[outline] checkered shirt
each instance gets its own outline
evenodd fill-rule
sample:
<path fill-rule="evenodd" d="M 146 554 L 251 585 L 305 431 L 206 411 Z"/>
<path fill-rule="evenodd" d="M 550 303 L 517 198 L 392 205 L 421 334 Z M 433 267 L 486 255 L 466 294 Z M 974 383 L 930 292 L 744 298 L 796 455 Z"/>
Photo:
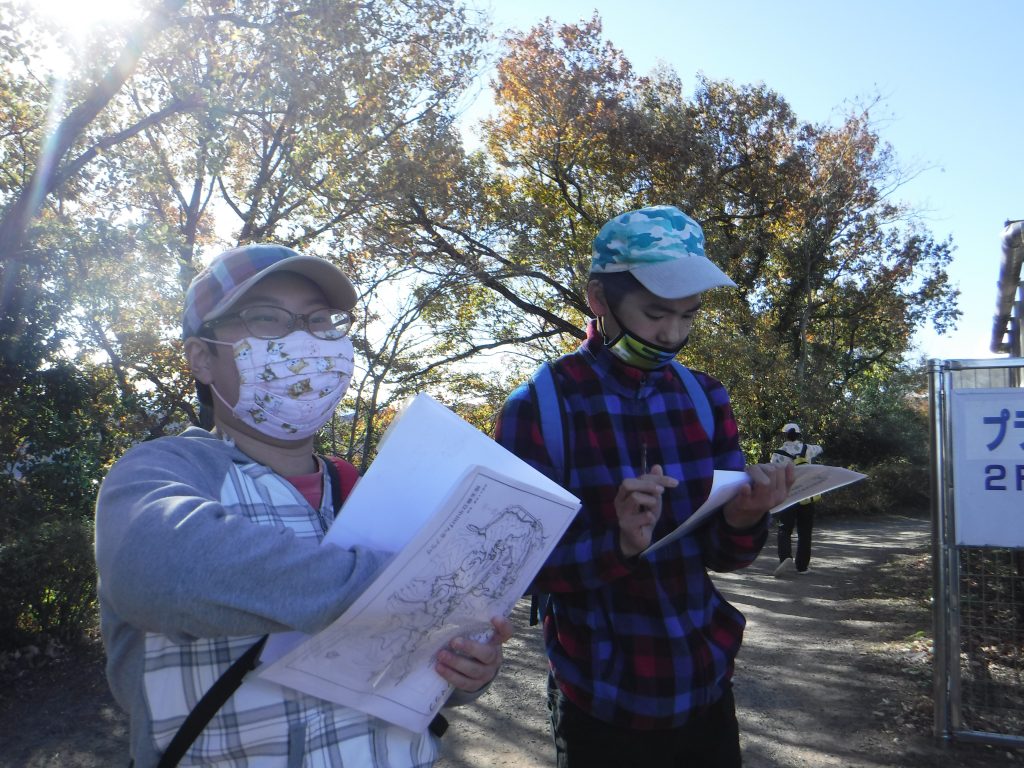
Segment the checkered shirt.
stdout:
<path fill-rule="evenodd" d="M 745 567 L 755 559 L 767 538 L 767 517 L 749 530 L 731 530 L 720 513 L 692 533 L 644 558 L 625 558 L 619 549 L 614 497 L 622 479 L 638 476 L 645 445 L 648 465 L 661 464 L 666 475 L 681 479 L 680 486 L 666 491 L 655 540 L 684 522 L 710 494 L 714 469 L 742 470 L 745 463 L 727 393 L 717 379 L 694 371 L 713 408 L 715 427 L 713 442 L 708 440 L 683 383 L 670 367 L 649 373 L 625 366 L 605 349 L 592 321 L 583 347 L 552 364 L 567 418 L 569 457 L 567 477 L 559 477 L 544 445 L 535 402 L 527 386 L 519 387 L 506 402 L 497 425 L 496 440 L 581 498 L 582 509 L 536 579 L 534 589 L 552 593 L 552 610 L 545 619 L 545 641 L 553 675 L 563 695 L 597 719 L 632 729 L 662 729 L 682 726 L 692 714 L 720 699 L 731 678 L 745 623 L 742 614 L 721 597 L 706 570 L 729 571 Z"/>
<path fill-rule="evenodd" d="M 414 733 L 348 708 L 311 697 L 250 676 L 219 710 L 188 751 L 180 765 L 215 766 L 226 768 L 281 768 L 292 764 L 288 758 L 301 754 L 303 768 L 425 768 L 434 764 L 437 756 L 437 743 L 429 733 Z M 186 642 L 150 631 L 145 637 L 144 688 L 152 720 L 152 736 L 160 751 L 164 750 L 190 710 L 238 656 L 258 640 L 259 636 L 202 638 Z M 258 463 L 235 464 L 226 477 L 219 497 L 227 515 L 241 514 L 258 524 L 289 528 L 299 537 L 320 539 L 334 517 L 327 478 L 320 510 L 313 510 L 290 483 Z"/>

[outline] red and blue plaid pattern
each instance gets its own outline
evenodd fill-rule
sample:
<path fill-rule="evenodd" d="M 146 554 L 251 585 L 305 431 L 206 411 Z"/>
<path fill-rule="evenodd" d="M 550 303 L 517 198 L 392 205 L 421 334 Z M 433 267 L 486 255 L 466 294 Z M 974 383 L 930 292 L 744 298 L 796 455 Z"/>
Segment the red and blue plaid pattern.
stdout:
<path fill-rule="evenodd" d="M 654 535 L 657 540 L 685 520 L 709 496 L 714 469 L 742 470 L 745 463 L 727 393 L 718 381 L 700 372 L 694 372 L 707 393 L 715 416 L 714 443 L 709 442 L 682 382 L 668 368 L 649 373 L 624 366 L 605 349 L 591 322 L 586 343 L 575 353 L 554 362 L 554 372 L 565 406 L 570 450 L 567 488 L 582 500 L 582 509 L 536 579 L 535 590 L 552 593 L 554 614 L 545 620 L 545 642 L 558 686 L 571 701 L 599 720 L 634 729 L 656 729 L 682 726 L 692 713 L 718 700 L 731 677 L 745 622 L 741 613 L 719 596 L 706 570 L 728 571 L 745 567 L 755 560 L 767 537 L 767 521 L 747 531 L 732 531 L 719 513 L 699 529 L 645 558 L 628 560 L 620 552 L 613 500 L 621 480 L 639 475 L 645 445 L 649 465 L 661 464 L 666 474 L 682 480 L 679 486 L 666 492 L 663 513 Z M 499 417 L 496 440 L 559 483 L 541 436 L 536 406 L 525 385 L 511 395 Z"/>
<path fill-rule="evenodd" d="M 242 246 L 222 253 L 193 279 L 186 293 L 182 320 L 183 338 L 195 336 L 205 321 L 215 316 L 216 310 L 231 301 L 239 288 L 247 280 L 277 262 L 300 256 L 297 252 L 284 246 L 268 244 Z"/>

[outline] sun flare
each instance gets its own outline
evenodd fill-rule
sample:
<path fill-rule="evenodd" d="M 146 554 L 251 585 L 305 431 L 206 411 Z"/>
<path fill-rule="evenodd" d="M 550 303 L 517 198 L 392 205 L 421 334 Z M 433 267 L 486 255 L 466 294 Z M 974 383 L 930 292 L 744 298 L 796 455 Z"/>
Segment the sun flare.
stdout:
<path fill-rule="evenodd" d="M 72 33 L 85 34 L 95 26 L 105 23 L 113 23 L 138 19 L 142 13 L 140 6 L 144 0 L 102 0 L 98 2 L 87 0 L 32 0 L 27 4 L 36 14 L 56 22 Z"/>

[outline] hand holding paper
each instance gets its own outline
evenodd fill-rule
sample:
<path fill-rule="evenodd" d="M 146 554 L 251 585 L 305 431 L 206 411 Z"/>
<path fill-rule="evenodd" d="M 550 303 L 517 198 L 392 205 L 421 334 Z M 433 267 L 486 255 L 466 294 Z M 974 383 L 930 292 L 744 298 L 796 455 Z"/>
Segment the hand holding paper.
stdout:
<path fill-rule="evenodd" d="M 513 625 L 503 617 L 492 619 L 493 630 L 470 637 L 456 637 L 448 645 L 437 653 L 435 669 L 439 675 L 455 688 L 467 692 L 476 692 L 489 683 L 497 673 L 502 663 L 502 646 L 513 634 Z"/>
<path fill-rule="evenodd" d="M 843 468 L 816 464 L 793 465 L 793 481 L 784 499 L 768 511 L 774 513 L 803 500 L 864 479 L 866 475 Z M 703 505 L 678 527 L 640 554 L 647 555 L 689 533 L 701 524 L 712 514 L 742 492 L 744 487 L 749 487 L 751 480 L 747 472 L 715 470 L 711 494 Z"/>
<path fill-rule="evenodd" d="M 723 506 L 723 511 L 727 523 L 734 528 L 744 529 L 754 525 L 773 507 L 785 500 L 794 482 L 793 464 L 787 463 L 781 465 L 759 464 L 746 467 L 746 473 L 750 482 L 738 487 L 736 496 Z"/>

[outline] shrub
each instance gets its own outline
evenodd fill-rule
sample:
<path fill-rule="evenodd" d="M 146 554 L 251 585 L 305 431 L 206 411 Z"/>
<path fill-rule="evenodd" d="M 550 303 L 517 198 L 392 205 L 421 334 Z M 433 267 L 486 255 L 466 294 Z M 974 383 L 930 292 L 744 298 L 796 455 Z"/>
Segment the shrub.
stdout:
<path fill-rule="evenodd" d="M 930 471 L 927 463 L 895 462 L 885 462 L 866 467 L 850 467 L 867 475 L 867 479 L 824 495 L 818 509 L 825 514 L 850 514 L 865 515 L 895 513 L 918 515 L 927 513 L 930 505 Z"/>
<path fill-rule="evenodd" d="M 96 624 L 96 575 L 93 552 L 93 522 L 90 503 L 76 508 L 54 508 L 48 500 L 33 492 L 30 485 L 14 482 L 5 503 L 0 531 L 0 596 L 0 650 L 10 650 L 38 640 L 42 635 L 73 643 Z"/>

